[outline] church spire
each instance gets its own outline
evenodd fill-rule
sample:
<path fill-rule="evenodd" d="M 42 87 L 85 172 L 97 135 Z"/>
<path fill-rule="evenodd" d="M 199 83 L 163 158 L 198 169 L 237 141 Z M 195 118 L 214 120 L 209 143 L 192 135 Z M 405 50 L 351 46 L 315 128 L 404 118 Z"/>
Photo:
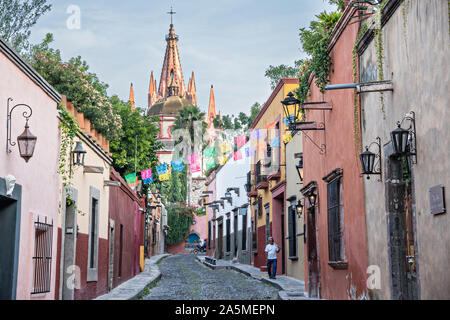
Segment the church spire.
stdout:
<path fill-rule="evenodd" d="M 157 101 L 156 82 L 154 78 L 154 74 L 152 70 L 151 74 L 149 87 L 148 98 L 148 109 Z"/>
<path fill-rule="evenodd" d="M 177 44 L 179 39 L 178 35 L 175 34 L 174 26 L 171 22 L 169 33 L 166 37 L 167 46 L 159 85 L 158 95 L 164 98 L 169 96 L 170 85 L 178 86 L 178 95 L 185 96 L 186 92 L 186 89 L 182 71 L 179 53 Z M 172 17 L 174 13 L 172 9 L 170 13 Z"/>
<path fill-rule="evenodd" d="M 197 105 L 197 98 L 196 87 L 194 73 L 192 70 L 192 74 L 190 79 L 189 80 L 187 91 L 187 97 L 190 101 L 192 105 Z"/>
<path fill-rule="evenodd" d="M 131 110 L 134 111 L 136 109 L 135 102 L 134 94 L 133 83 L 131 83 L 130 89 L 129 102 L 131 106 Z"/>
<path fill-rule="evenodd" d="M 211 85 L 210 94 L 209 106 L 208 111 L 208 116 L 207 121 L 208 125 L 211 125 L 216 117 L 215 100 L 213 85 Z"/>

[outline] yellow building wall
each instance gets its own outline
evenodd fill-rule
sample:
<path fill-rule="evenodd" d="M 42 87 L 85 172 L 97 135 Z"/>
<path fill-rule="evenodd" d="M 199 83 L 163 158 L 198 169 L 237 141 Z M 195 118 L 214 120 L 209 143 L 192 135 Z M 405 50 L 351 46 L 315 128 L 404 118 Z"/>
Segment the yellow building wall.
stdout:
<path fill-rule="evenodd" d="M 280 164 L 285 164 L 285 146 L 282 140 L 282 138 L 286 131 L 286 126 L 282 120 L 285 116 L 284 110 L 281 101 L 284 100 L 289 92 L 293 92 L 298 88 L 298 84 L 291 84 L 285 83 L 278 92 L 270 105 L 256 124 L 254 129 L 265 129 L 268 125 L 272 123 L 280 116 Z M 281 181 L 285 180 L 286 175 L 285 166 L 280 166 L 281 177 L 276 180 L 269 181 L 269 188 L 257 190 L 258 196 L 262 198 L 263 214 L 257 218 L 257 223 L 258 227 L 264 226 L 266 225 L 266 221 L 264 205 L 268 203 L 270 204 L 270 221 L 272 221 L 272 194 L 269 190 Z M 254 213 L 253 200 L 251 205 L 252 211 L 251 209 L 252 214 Z M 256 163 L 260 160 L 258 157 L 251 163 Z M 293 113 L 293 109 L 289 111 Z"/>

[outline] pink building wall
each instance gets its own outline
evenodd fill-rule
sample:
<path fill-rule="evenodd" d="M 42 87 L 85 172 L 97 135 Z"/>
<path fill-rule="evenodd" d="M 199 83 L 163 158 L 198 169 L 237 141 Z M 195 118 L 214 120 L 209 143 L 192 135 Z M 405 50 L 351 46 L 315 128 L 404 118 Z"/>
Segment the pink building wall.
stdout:
<path fill-rule="evenodd" d="M 207 234 L 208 228 L 207 230 L 208 217 L 207 215 L 199 216 L 195 216 L 194 214 L 194 221 L 196 222 L 194 226 L 193 224 L 190 229 L 190 233 L 188 234 L 195 233 L 199 236 L 201 240 L 207 239 Z M 170 246 L 168 246 L 168 253 L 171 254 L 181 254 L 190 252 L 185 248 L 185 243 L 184 241 Z"/>
<path fill-rule="evenodd" d="M 57 173 L 58 167 L 58 159 L 60 139 L 58 135 L 57 102 L 52 98 L 0 50 L 0 103 L 1 107 L 0 118 L 0 177 L 4 177 L 10 174 L 16 177 L 16 184 L 22 185 L 22 200 L 20 230 L 20 240 L 16 299 L 20 300 L 31 299 L 54 299 L 57 240 L 57 235 L 60 179 Z M 37 142 L 33 157 L 27 163 L 19 155 L 18 146 L 11 146 L 11 153 L 7 154 L 6 149 L 6 109 L 8 97 L 14 99 L 11 105 L 22 104 L 29 104 L 33 111 L 29 122 L 30 130 L 37 138 Z M 50 293 L 31 295 L 32 290 L 33 274 L 34 237 L 35 233 L 34 223 L 39 217 L 39 221 L 53 221 L 53 230 Z M 12 133 L 13 142 L 24 130 L 25 120 L 22 114 L 26 109 L 19 107 L 12 114 Z"/>

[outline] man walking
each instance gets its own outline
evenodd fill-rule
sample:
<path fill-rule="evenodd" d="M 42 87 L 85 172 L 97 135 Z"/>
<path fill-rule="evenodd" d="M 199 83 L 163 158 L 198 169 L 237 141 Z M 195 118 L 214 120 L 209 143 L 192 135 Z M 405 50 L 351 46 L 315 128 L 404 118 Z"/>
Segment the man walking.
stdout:
<path fill-rule="evenodd" d="M 274 239 L 271 237 L 268 238 L 269 244 L 266 245 L 265 252 L 267 252 L 267 269 L 269 276 L 270 279 L 276 279 L 277 263 L 277 257 L 276 255 L 278 251 L 279 253 L 279 248 L 277 244 L 274 244 Z"/>

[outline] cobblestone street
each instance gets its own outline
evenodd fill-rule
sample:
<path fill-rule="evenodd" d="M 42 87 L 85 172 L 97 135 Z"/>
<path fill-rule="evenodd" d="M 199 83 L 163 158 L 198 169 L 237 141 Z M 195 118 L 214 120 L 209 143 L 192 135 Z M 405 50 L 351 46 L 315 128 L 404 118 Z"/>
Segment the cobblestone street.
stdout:
<path fill-rule="evenodd" d="M 195 259 L 195 255 L 177 255 L 166 258 L 158 264 L 162 274 L 161 280 L 157 283 L 156 287 L 150 289 L 150 294 L 143 298 L 146 300 L 220 300 L 224 299 L 239 300 L 273 300 L 277 299 L 278 289 L 235 271 L 229 270 L 213 270 L 204 266 Z"/>

